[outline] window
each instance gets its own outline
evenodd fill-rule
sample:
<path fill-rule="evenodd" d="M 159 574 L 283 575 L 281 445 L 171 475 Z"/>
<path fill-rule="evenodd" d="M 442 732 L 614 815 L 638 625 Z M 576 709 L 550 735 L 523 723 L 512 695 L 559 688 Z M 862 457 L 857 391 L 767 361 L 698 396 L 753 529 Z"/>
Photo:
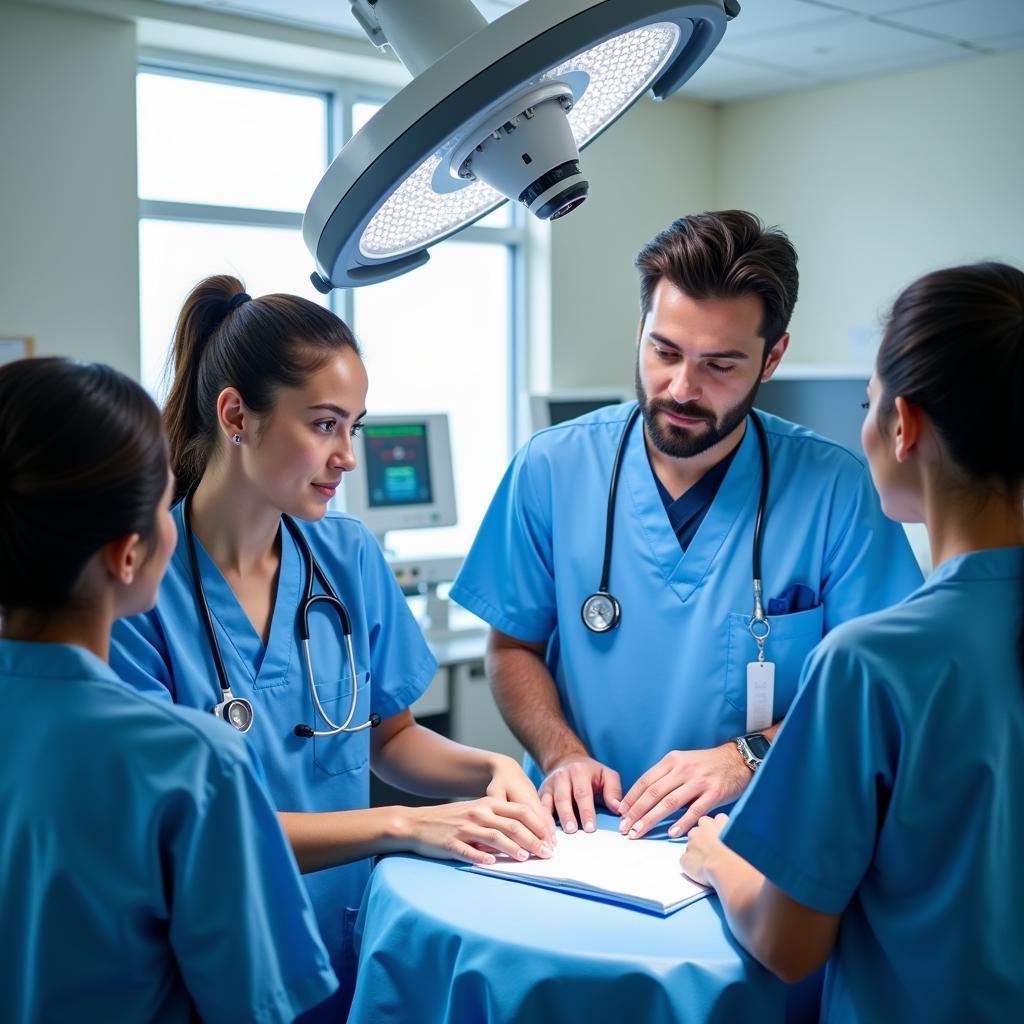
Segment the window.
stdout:
<path fill-rule="evenodd" d="M 310 259 L 301 239 L 301 220 L 306 201 L 326 167 L 329 150 L 329 96 L 145 69 L 137 76 L 137 105 L 140 220 L 141 374 L 143 384 L 160 400 L 166 393 L 165 365 L 176 316 L 188 291 L 199 279 L 214 273 L 230 273 L 242 279 L 251 294 L 285 290 L 324 302 L 309 282 Z"/>
<path fill-rule="evenodd" d="M 166 393 L 165 364 L 176 315 L 189 289 L 208 273 L 234 273 L 252 294 L 287 290 L 333 307 L 353 328 L 362 345 L 370 377 L 369 412 L 447 412 L 450 420 L 459 520 L 457 527 L 390 534 L 389 544 L 402 555 L 466 551 L 507 462 L 514 433 L 517 301 L 522 259 L 522 229 L 513 211 L 504 206 L 454 239 L 434 247 L 428 265 L 399 279 L 324 297 L 308 282 L 313 263 L 301 239 L 301 215 L 344 130 L 332 131 L 332 124 L 358 131 L 384 100 L 365 96 L 350 82 L 327 90 L 232 79 L 147 65 L 138 74 L 142 382 L 161 400 Z"/>

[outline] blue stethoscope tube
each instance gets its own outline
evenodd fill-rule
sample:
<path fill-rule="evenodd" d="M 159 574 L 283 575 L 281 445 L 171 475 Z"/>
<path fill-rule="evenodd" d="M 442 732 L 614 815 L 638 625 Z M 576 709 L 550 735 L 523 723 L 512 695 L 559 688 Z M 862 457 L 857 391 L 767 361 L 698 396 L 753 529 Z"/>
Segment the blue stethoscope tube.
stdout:
<path fill-rule="evenodd" d="M 306 569 L 306 586 L 304 598 L 299 610 L 300 629 L 308 685 L 315 713 L 329 728 L 320 731 L 305 723 L 296 724 L 294 734 L 303 738 L 321 737 L 360 731 L 380 725 L 381 717 L 375 713 L 360 725 L 351 726 L 358 700 L 358 683 L 352 638 L 351 620 L 348 611 L 315 558 L 305 537 L 291 517 L 283 514 L 282 518 L 304 558 Z M 333 722 L 320 702 L 311 658 L 309 619 L 310 610 L 318 603 L 326 604 L 334 610 L 340 623 L 346 651 L 352 688 L 349 710 L 345 721 L 339 725 Z M 243 734 L 251 728 L 254 716 L 251 703 L 244 698 L 235 697 L 231 690 L 201 578 L 190 516 L 191 500 L 195 489 L 194 485 L 185 496 L 182 512 L 196 596 L 218 675 L 221 701 L 210 709 Z M 326 593 L 313 595 L 313 582 L 318 577 Z"/>
<path fill-rule="evenodd" d="M 621 620 L 621 604 L 609 591 L 610 570 L 613 545 L 615 510 L 619 478 L 629 436 L 641 412 L 641 407 L 638 403 L 628 417 L 618 444 L 610 476 L 602 572 L 598 589 L 585 599 L 581 607 L 581 617 L 586 627 L 594 633 L 609 632 L 618 626 Z M 761 488 L 754 530 L 752 559 L 753 571 L 754 609 L 749 625 L 750 632 L 761 648 L 770 631 L 770 624 L 764 613 L 762 601 L 762 542 L 770 480 L 770 454 L 764 425 L 755 411 L 749 413 L 757 434 L 762 466 Z"/>

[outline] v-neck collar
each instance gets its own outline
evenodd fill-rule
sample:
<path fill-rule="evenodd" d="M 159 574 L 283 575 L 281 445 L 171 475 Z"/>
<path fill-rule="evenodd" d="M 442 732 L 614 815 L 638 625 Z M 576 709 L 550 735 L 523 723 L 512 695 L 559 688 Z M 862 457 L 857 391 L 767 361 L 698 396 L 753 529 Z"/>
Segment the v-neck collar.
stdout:
<path fill-rule="evenodd" d="M 292 655 L 302 573 L 303 569 L 295 541 L 282 522 L 279 528 L 281 532 L 281 559 L 267 645 L 262 640 L 225 577 L 198 538 L 194 537 L 199 568 L 207 601 L 222 652 L 226 656 L 231 650 L 253 685 L 266 686 L 285 679 Z M 178 508 L 180 545 L 187 545 L 180 504 Z M 191 584 L 192 575 L 186 546 L 182 551 L 184 569 Z M 228 669 L 230 682 L 233 673 Z"/>
<path fill-rule="evenodd" d="M 756 433 L 749 423 L 713 502 L 686 550 L 682 552 L 661 499 L 647 455 L 641 421 L 630 435 L 622 470 L 639 525 L 667 583 L 685 603 L 711 568 L 723 544 L 741 516 L 749 515 L 753 522 L 760 485 L 761 468 Z"/>

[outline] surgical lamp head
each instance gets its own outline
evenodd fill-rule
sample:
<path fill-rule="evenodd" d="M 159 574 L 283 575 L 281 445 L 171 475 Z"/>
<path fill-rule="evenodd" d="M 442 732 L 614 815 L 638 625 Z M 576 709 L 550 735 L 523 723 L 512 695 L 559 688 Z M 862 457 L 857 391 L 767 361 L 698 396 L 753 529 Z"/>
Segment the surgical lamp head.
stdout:
<path fill-rule="evenodd" d="M 738 13 L 737 0 L 528 0 L 489 25 L 470 0 L 350 0 L 354 14 L 374 44 L 391 46 L 415 79 L 391 100 L 345 146 L 313 193 L 303 223 L 303 236 L 318 265 L 312 283 L 322 291 L 387 280 L 425 263 L 429 247 L 489 213 L 507 199 L 518 202 L 541 220 L 558 220 L 584 203 L 590 187 L 580 168 L 580 152 L 650 88 L 658 99 L 672 94 L 707 58 L 722 37 L 728 19 Z"/>

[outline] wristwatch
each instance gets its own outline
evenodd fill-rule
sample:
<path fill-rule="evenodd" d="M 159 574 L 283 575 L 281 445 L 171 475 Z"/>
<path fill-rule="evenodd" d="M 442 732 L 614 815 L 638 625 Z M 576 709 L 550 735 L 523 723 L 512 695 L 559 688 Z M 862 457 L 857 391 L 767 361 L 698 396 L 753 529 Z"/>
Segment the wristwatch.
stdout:
<path fill-rule="evenodd" d="M 771 744 L 767 737 L 760 733 L 755 732 L 735 738 L 735 742 L 744 761 L 751 772 L 755 772 L 769 751 Z"/>

